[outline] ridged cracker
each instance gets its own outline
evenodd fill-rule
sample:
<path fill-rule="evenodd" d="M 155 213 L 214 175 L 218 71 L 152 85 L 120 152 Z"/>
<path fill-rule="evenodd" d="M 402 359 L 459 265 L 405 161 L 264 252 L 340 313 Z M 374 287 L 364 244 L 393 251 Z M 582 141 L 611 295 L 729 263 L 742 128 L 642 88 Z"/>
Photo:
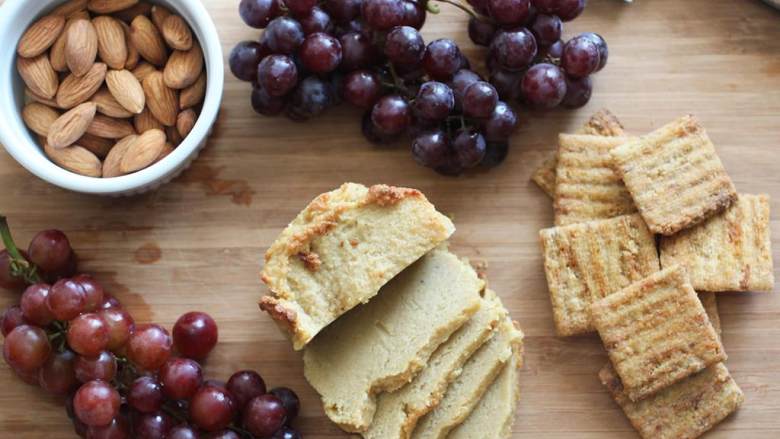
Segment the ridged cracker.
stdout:
<path fill-rule="evenodd" d="M 730 206 L 737 198 L 736 190 L 715 151 L 714 146 L 703 128 L 696 119 L 689 115 L 672 122 L 645 136 L 622 145 L 612 150 L 615 168 L 622 177 L 638 208 L 651 231 L 659 234 L 670 235 L 701 222 Z"/>
<path fill-rule="evenodd" d="M 675 266 L 654 274 L 618 292 L 593 303 L 591 307 L 593 322 L 603 342 L 611 361 L 625 388 L 627 396 L 633 401 L 641 400 L 714 364 L 725 361 L 726 357 L 723 347 L 698 297 L 689 282 L 682 267 Z"/>
<path fill-rule="evenodd" d="M 559 134 L 558 162 L 556 172 L 557 176 L 554 201 L 555 224 L 559 226 L 600 219 L 605 219 L 637 212 L 630 194 L 619 176 L 611 166 L 610 150 L 632 139 L 625 137 L 609 137 L 581 134 Z"/>
<path fill-rule="evenodd" d="M 704 308 L 707 315 L 717 335 L 720 336 L 722 332 L 722 327 L 717 304 L 717 297 L 715 293 L 707 292 L 698 292 L 697 295 Z"/>
<path fill-rule="evenodd" d="M 740 407 L 744 400 L 744 394 L 730 375 L 723 363 L 717 363 L 692 376 L 665 389 L 639 402 L 632 402 L 627 396 L 620 379 L 610 364 L 600 372 L 599 377 L 602 382 L 643 439 L 694 439 L 708 431 Z"/>
<path fill-rule="evenodd" d="M 593 115 L 577 132 L 579 134 L 588 134 L 602 136 L 624 136 L 623 126 L 615 116 L 609 110 L 603 109 Z M 552 198 L 554 197 L 556 181 L 557 152 L 553 152 L 532 175 L 531 179 L 546 193 Z"/>
<path fill-rule="evenodd" d="M 594 331 L 590 316 L 590 304 L 635 282 L 659 270 L 660 264 L 657 254 L 654 236 L 650 233 L 641 217 L 635 214 L 615 218 L 540 230 L 540 236 L 544 260 L 544 267 L 551 299 L 555 325 L 558 335 L 567 336 Z"/>
<path fill-rule="evenodd" d="M 769 196 L 740 194 L 737 202 L 721 214 L 711 218 L 699 225 L 669 237 L 663 237 L 660 244 L 662 267 L 677 264 L 685 266 L 693 287 L 698 291 L 772 291 L 774 286 L 773 265 L 769 223 L 770 215 Z"/>

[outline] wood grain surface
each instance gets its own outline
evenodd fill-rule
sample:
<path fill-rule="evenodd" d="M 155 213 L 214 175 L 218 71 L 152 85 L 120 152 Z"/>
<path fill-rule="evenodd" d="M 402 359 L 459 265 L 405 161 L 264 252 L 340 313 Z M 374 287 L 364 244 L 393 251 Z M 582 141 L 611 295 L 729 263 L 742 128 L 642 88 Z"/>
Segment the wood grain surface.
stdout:
<path fill-rule="evenodd" d="M 297 424 L 306 439 L 347 437 L 324 417 L 318 398 L 303 378 L 300 357 L 255 304 L 265 290 L 258 280 L 262 254 L 282 228 L 313 197 L 346 181 L 403 185 L 422 189 L 440 210 L 452 216 L 458 228 L 451 245 L 458 254 L 487 263 L 491 286 L 498 292 L 526 333 L 526 363 L 522 373 L 522 394 L 513 439 L 613 439 L 638 437 L 599 383 L 597 373 L 607 359 L 596 336 L 564 339 L 554 337 L 549 300 L 541 262 L 537 231 L 552 224 L 551 202 L 528 178 L 554 147 L 557 132 L 573 130 L 594 111 L 605 106 L 619 116 L 630 133 L 647 132 L 684 113 L 693 113 L 702 120 L 739 191 L 772 194 L 774 260 L 780 261 L 780 14 L 758 0 L 636 0 L 632 5 L 615 0 L 591 0 L 582 18 L 565 25 L 565 36 L 592 30 L 604 35 L 610 46 L 609 66 L 595 77 L 594 99 L 581 111 L 521 112 L 522 126 L 512 142 L 509 158 L 500 168 L 456 178 L 444 178 L 414 164 L 406 142 L 389 149 L 367 145 L 359 131 L 360 112 L 343 106 L 306 125 L 254 116 L 249 101 L 250 86 L 227 76 L 222 112 L 209 146 L 188 172 L 156 192 L 132 198 L 99 198 L 64 192 L 31 176 L 4 151 L 0 152 L 0 211 L 9 217 L 19 242 L 26 243 L 37 230 L 56 227 L 67 232 L 80 256 L 82 271 L 91 272 L 128 306 L 138 322 L 158 322 L 170 328 L 179 315 L 190 310 L 207 310 L 219 323 L 220 343 L 205 365 L 208 376 L 225 380 L 233 370 L 256 368 L 271 386 L 290 386 L 301 394 L 304 409 Z M 729 368 L 747 396 L 744 407 L 706 437 L 711 438 L 780 438 L 780 294 L 769 294 L 726 294 L 719 296 Z M 75 438 L 60 401 L 20 382 L 3 363 L 0 367 L 0 438 Z M 484 51 L 467 42 L 465 15 L 446 6 L 440 16 L 429 16 L 424 32 L 426 39 L 454 36 L 475 65 L 481 65 Z M 218 26 L 226 55 L 237 41 L 256 37 L 259 33 L 244 26 L 237 14 L 237 0 L 203 0 Z M 0 296 L 2 308 L 19 299 L 5 291 Z"/>

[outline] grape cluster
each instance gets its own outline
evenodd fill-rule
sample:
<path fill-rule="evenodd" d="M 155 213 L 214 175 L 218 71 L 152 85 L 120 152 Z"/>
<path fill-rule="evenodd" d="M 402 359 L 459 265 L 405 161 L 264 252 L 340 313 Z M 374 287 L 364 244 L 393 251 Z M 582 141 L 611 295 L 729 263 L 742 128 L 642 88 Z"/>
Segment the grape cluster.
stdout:
<path fill-rule="evenodd" d="M 6 309 L 0 320 L 0 328 L 4 337 L 3 356 L 6 362 L 23 381 L 65 398 L 67 411 L 78 435 L 91 439 L 198 439 L 250 439 L 254 438 L 299 439 L 303 436 L 289 425 L 299 412 L 299 399 L 292 390 L 282 387 L 267 391 L 265 382 L 257 372 L 246 370 L 235 372 L 227 382 L 205 380 L 200 362 L 207 357 L 218 341 L 218 327 L 210 315 L 200 312 L 189 312 L 178 319 L 171 334 L 158 324 L 137 324 L 117 298 L 111 295 L 91 276 L 77 273 L 76 256 L 65 234 L 56 230 L 42 231 L 32 239 L 27 252 L 18 250 L 12 239 L 5 217 L 0 216 L 0 235 L 7 249 L 0 251 L 0 288 L 23 292 L 19 304 Z"/>

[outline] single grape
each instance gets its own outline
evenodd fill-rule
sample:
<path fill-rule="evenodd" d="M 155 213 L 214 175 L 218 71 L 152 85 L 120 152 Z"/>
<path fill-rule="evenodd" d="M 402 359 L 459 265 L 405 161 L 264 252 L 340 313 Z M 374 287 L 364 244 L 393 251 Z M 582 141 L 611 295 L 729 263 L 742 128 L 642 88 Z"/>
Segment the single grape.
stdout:
<path fill-rule="evenodd" d="M 342 50 L 342 59 L 340 69 L 347 72 L 370 67 L 379 62 L 380 56 L 377 48 L 366 35 L 358 32 L 349 32 L 342 35 L 339 39 Z"/>
<path fill-rule="evenodd" d="M 533 6 L 537 9 L 539 13 L 548 14 L 556 14 L 560 0 L 532 0 Z"/>
<path fill-rule="evenodd" d="M 468 24 L 468 33 L 471 41 L 480 46 L 489 46 L 496 33 L 497 29 L 493 23 L 484 19 L 475 17 L 471 17 Z"/>
<path fill-rule="evenodd" d="M 502 163 L 508 155 L 509 144 L 505 141 L 501 142 L 488 142 L 485 156 L 481 164 L 482 166 L 489 167 L 495 167 Z"/>
<path fill-rule="evenodd" d="M 296 393 L 292 390 L 286 387 L 277 387 L 269 391 L 269 393 L 277 397 L 282 403 L 287 415 L 287 422 L 289 423 L 297 417 L 300 409 L 300 400 Z"/>
<path fill-rule="evenodd" d="M 439 80 L 449 80 L 461 67 L 462 55 L 456 43 L 450 39 L 437 39 L 428 44 L 425 51 L 422 62 L 422 66 L 426 73 L 434 79 Z"/>
<path fill-rule="evenodd" d="M 330 14 L 334 21 L 340 24 L 344 24 L 348 23 L 360 15 L 361 11 L 362 0 L 325 0 L 324 6 L 326 11 Z"/>
<path fill-rule="evenodd" d="M 199 439 L 200 435 L 196 429 L 190 426 L 186 425 L 179 425 L 172 428 L 167 435 L 165 439 Z"/>
<path fill-rule="evenodd" d="M 400 137 L 400 134 L 388 134 L 380 132 L 378 128 L 373 123 L 371 120 L 371 110 L 365 112 L 361 120 L 361 131 L 364 137 L 370 142 L 377 145 L 382 145 L 390 143 L 396 140 Z"/>
<path fill-rule="evenodd" d="M 79 316 L 72 320 L 69 324 L 67 332 L 67 341 L 72 350 L 80 354 L 87 357 L 93 358 L 99 355 L 102 351 L 106 349 L 110 339 L 107 324 L 97 313 L 87 313 Z"/>
<path fill-rule="evenodd" d="M 455 109 L 459 111 L 462 109 L 462 98 L 466 88 L 476 82 L 481 80 L 480 76 L 472 71 L 467 69 L 460 69 L 453 77 L 449 84 L 451 89 L 452 89 L 455 100 Z"/>
<path fill-rule="evenodd" d="M 252 41 L 242 41 L 235 46 L 232 50 L 229 57 L 229 64 L 231 71 L 235 77 L 241 80 L 253 82 L 257 77 L 257 68 L 259 63 L 265 56 L 269 54 L 269 50 L 258 42 Z"/>
<path fill-rule="evenodd" d="M 404 19 L 402 24 L 406 26 L 410 26 L 418 30 L 422 28 L 426 20 L 427 14 L 425 7 L 422 1 L 416 0 L 407 0 L 403 2 L 404 10 Z"/>
<path fill-rule="evenodd" d="M 236 404 L 232 397 L 225 389 L 212 386 L 202 386 L 190 400 L 189 409 L 189 416 L 191 421 L 201 429 L 211 432 L 222 430 L 228 426 L 232 420 L 236 412 Z"/>
<path fill-rule="evenodd" d="M 0 251 L 0 288 L 11 290 L 19 290 L 25 287 L 27 282 L 22 278 L 13 276 L 11 273 L 11 257 L 7 251 L 4 249 Z"/>
<path fill-rule="evenodd" d="M 453 149 L 462 167 L 466 169 L 475 167 L 481 162 L 485 155 L 486 151 L 486 141 L 483 135 L 475 130 L 471 129 L 462 129 L 457 132 L 452 143 Z"/>
<path fill-rule="evenodd" d="M 73 251 L 67 237 L 62 231 L 56 230 L 47 230 L 38 233 L 31 241 L 28 248 L 29 260 L 38 267 L 41 271 L 53 273 L 61 272 L 66 270 Z"/>
<path fill-rule="evenodd" d="M 304 16 L 308 15 L 310 13 L 317 3 L 317 0 L 284 0 L 284 4 L 293 15 L 297 17 Z"/>
<path fill-rule="evenodd" d="M 99 307 L 99 309 L 107 309 L 116 307 L 120 307 L 122 306 L 120 300 L 115 297 L 109 294 L 104 292 L 104 298 L 103 302 Z"/>
<path fill-rule="evenodd" d="M 66 395 L 78 386 L 78 381 L 76 377 L 75 368 L 76 355 L 71 350 L 65 350 L 62 352 L 53 353 L 46 362 L 40 369 L 38 373 L 38 382 L 42 388 L 51 393 L 57 395 Z"/>
<path fill-rule="evenodd" d="M 33 370 L 29 371 L 12 368 L 15 375 L 23 382 L 29 385 L 34 386 L 39 386 L 39 380 L 38 378 L 39 374 L 39 370 Z"/>
<path fill-rule="evenodd" d="M 84 310 L 88 312 L 98 309 L 104 298 L 104 289 L 92 276 L 81 274 L 72 278 L 72 280 L 80 284 L 84 290 L 86 301 Z"/>
<path fill-rule="evenodd" d="M 46 299 L 51 289 L 50 285 L 43 283 L 38 283 L 30 286 L 26 289 L 21 298 L 21 307 L 24 316 L 27 321 L 38 326 L 43 327 L 47 326 L 55 319 L 46 304 Z"/>
<path fill-rule="evenodd" d="M 28 323 L 24 316 L 23 310 L 18 306 L 11 306 L 5 310 L 0 321 L 0 326 L 2 334 L 5 337 L 17 327 Z"/>
<path fill-rule="evenodd" d="M 275 396 L 270 394 L 266 394 L 254 398 L 247 403 L 242 414 L 242 420 L 244 428 L 257 437 L 268 437 L 272 435 L 285 424 L 287 415 L 281 400 Z"/>
<path fill-rule="evenodd" d="M 133 427 L 136 439 L 165 439 L 174 426 L 175 421 L 170 416 L 163 412 L 145 413 L 135 417 Z"/>
<path fill-rule="evenodd" d="M 405 130 L 411 123 L 411 113 L 408 102 L 400 95 L 392 94 L 380 98 L 374 106 L 371 113 L 371 121 L 380 132 L 389 135 L 399 134 Z"/>
<path fill-rule="evenodd" d="M 281 16 L 272 20 L 268 25 L 264 33 L 265 42 L 269 48 L 273 53 L 289 55 L 295 53 L 303 42 L 305 35 L 302 27 L 300 23 L 294 19 L 286 16 Z"/>
<path fill-rule="evenodd" d="M 470 117 L 483 118 L 490 116 L 494 109 L 498 100 L 498 94 L 495 88 L 487 82 L 483 81 L 477 81 L 465 89 L 463 97 L 463 110 L 464 114 Z"/>
<path fill-rule="evenodd" d="M 518 117 L 512 108 L 505 102 L 499 101 L 496 105 L 494 110 L 490 117 L 485 120 L 482 127 L 485 137 L 488 142 L 497 142 L 506 141 L 515 130 L 518 124 Z"/>
<path fill-rule="evenodd" d="M 107 326 L 109 336 L 109 340 L 106 348 L 111 351 L 116 351 L 123 347 L 127 342 L 135 327 L 134 320 L 128 312 L 121 308 L 117 307 L 102 309 L 98 311 L 98 315 L 103 319 Z"/>
<path fill-rule="evenodd" d="M 93 357 L 78 356 L 75 360 L 74 368 L 75 372 L 75 376 L 80 382 L 85 383 L 94 380 L 100 380 L 108 382 L 113 380 L 117 371 L 117 363 L 116 358 L 111 352 L 105 351 L 101 351 L 97 356 Z"/>
<path fill-rule="evenodd" d="M 321 114 L 329 107 L 333 104 L 334 100 L 333 90 L 329 83 L 315 76 L 309 76 L 303 80 L 292 94 L 290 98 L 290 103 L 287 109 L 287 115 L 295 120 L 306 120 L 317 116 Z"/>
<path fill-rule="evenodd" d="M 443 83 L 435 81 L 430 81 L 421 85 L 414 100 L 413 106 L 416 116 L 431 121 L 440 121 L 446 119 L 453 110 L 455 103 L 453 91 L 450 87 Z"/>
<path fill-rule="evenodd" d="M 524 28 L 515 30 L 498 32 L 490 46 L 490 53 L 502 68 L 513 71 L 518 71 L 523 69 L 528 66 L 537 54 L 537 43 L 532 33 Z"/>
<path fill-rule="evenodd" d="M 487 2 L 489 15 L 497 22 L 504 26 L 519 26 L 524 24 L 528 20 L 530 9 L 530 0 L 488 0 Z"/>
<path fill-rule="evenodd" d="M 540 63 L 535 65 L 528 70 L 524 76 L 521 85 L 522 96 L 525 102 L 533 107 L 544 109 L 549 109 L 558 106 L 562 101 L 566 94 L 566 84 L 564 75 L 558 67 L 552 64 L 544 63 Z"/>
<path fill-rule="evenodd" d="M 372 107 L 382 94 L 382 86 L 381 81 L 377 74 L 370 70 L 356 70 L 343 77 L 341 89 L 341 95 L 344 100 L 357 107 L 366 109 Z"/>
<path fill-rule="evenodd" d="M 86 438 L 89 439 L 130 439 L 130 428 L 127 419 L 121 416 L 119 416 L 112 420 L 111 423 L 106 426 L 92 426 L 88 427 Z"/>
<path fill-rule="evenodd" d="M 173 400 L 186 400 L 193 396 L 200 386 L 203 380 L 201 365 L 191 359 L 183 358 L 174 358 L 168 360 L 162 368 L 160 372 L 160 379 L 162 383 L 165 396 Z"/>
<path fill-rule="evenodd" d="M 76 418 L 72 418 L 71 421 L 73 425 L 73 429 L 74 431 L 77 435 L 78 436 L 82 438 L 86 438 L 87 432 L 89 427 L 85 424 L 80 421 Z"/>
<path fill-rule="evenodd" d="M 165 329 L 158 325 L 152 324 L 145 324 L 137 327 L 134 333 L 131 335 L 127 345 L 127 352 L 129 359 L 142 369 L 149 371 L 155 371 L 160 369 L 169 358 L 172 344 L 171 338 L 169 334 Z"/>
<path fill-rule="evenodd" d="M 76 416 L 80 421 L 89 426 L 107 426 L 119 414 L 120 396 L 116 389 L 106 382 L 98 380 L 94 380 L 84 384 L 79 388 L 74 397 L 73 403 Z"/>
<path fill-rule="evenodd" d="M 251 97 L 251 103 L 254 110 L 259 114 L 267 116 L 275 116 L 279 114 L 283 111 L 286 104 L 285 98 L 272 96 L 267 93 L 262 87 L 254 86 Z"/>
<path fill-rule="evenodd" d="M 567 91 L 561 105 L 567 108 L 580 108 L 587 104 L 590 99 L 592 92 L 592 79 L 588 76 L 583 78 L 566 78 Z"/>
<path fill-rule="evenodd" d="M 72 320 L 84 311 L 87 303 L 86 292 L 80 283 L 76 282 L 71 279 L 59 279 L 51 288 L 46 300 L 47 306 L 56 320 L 65 321 Z"/>
<path fill-rule="evenodd" d="M 262 60 L 258 66 L 257 71 L 257 79 L 258 85 L 264 89 L 269 95 L 279 97 L 284 96 L 296 86 L 298 81 L 298 71 L 293 59 L 285 55 L 269 55 Z"/>
<path fill-rule="evenodd" d="M 603 69 L 607 63 L 609 53 L 608 49 L 608 45 L 602 36 L 596 33 L 590 32 L 580 34 L 580 37 L 591 40 L 597 47 L 599 52 L 599 64 L 595 71 L 597 72 Z"/>
<path fill-rule="evenodd" d="M 539 46 L 543 47 L 547 47 L 560 40 L 562 29 L 562 24 L 561 19 L 557 16 L 553 15 L 539 14 L 533 23 L 530 29 L 534 35 Z"/>
<path fill-rule="evenodd" d="M 475 11 L 484 16 L 488 16 L 489 14 L 488 0 L 467 0 L 468 3 L 473 7 Z"/>
<path fill-rule="evenodd" d="M 454 153 L 450 153 L 442 164 L 434 168 L 436 172 L 442 175 L 449 176 L 458 176 L 463 172 L 463 168 L 458 157 Z"/>
<path fill-rule="evenodd" d="M 272 437 L 272 439 L 303 439 L 303 436 L 296 430 L 290 427 L 284 427 L 277 431 Z"/>
<path fill-rule="evenodd" d="M 45 364 L 51 353 L 52 349 L 45 331 L 39 327 L 23 324 L 15 328 L 6 336 L 3 347 L 3 352 L 6 362 L 12 367 L 20 371 L 29 372 L 35 371 Z"/>
<path fill-rule="evenodd" d="M 403 0 L 363 0 L 361 11 L 363 20 L 373 29 L 381 31 L 385 31 L 397 26 L 404 24 L 405 14 Z"/>
<path fill-rule="evenodd" d="M 265 28 L 271 20 L 281 13 L 278 0 L 241 0 L 239 7 L 239 13 L 244 22 L 248 25 L 255 28 Z"/>
<path fill-rule="evenodd" d="M 581 14 L 584 9 L 586 5 L 586 0 L 558 0 L 558 3 L 555 14 L 559 16 L 563 21 L 570 21 L 574 19 Z"/>
<path fill-rule="evenodd" d="M 422 58 L 425 48 L 425 44 L 423 39 L 419 32 L 414 28 L 409 26 L 399 26 L 393 28 L 387 35 L 385 40 L 384 53 L 391 62 L 398 64 L 411 64 L 419 62 Z"/>
<path fill-rule="evenodd" d="M 333 24 L 331 18 L 324 10 L 317 6 L 315 6 L 308 15 L 299 17 L 299 22 L 301 25 L 305 35 L 309 35 L 318 32 L 331 33 L 333 30 Z"/>
<path fill-rule="evenodd" d="M 210 433 L 205 436 L 204 439 L 241 439 L 239 435 L 233 431 L 228 429 L 224 430 Z"/>
<path fill-rule="evenodd" d="M 130 386 L 127 396 L 128 404 L 134 409 L 142 413 L 154 413 L 160 409 L 164 400 L 164 395 L 162 389 L 162 385 L 154 378 L 150 376 L 143 376 L 136 379 Z"/>
<path fill-rule="evenodd" d="M 496 89 L 500 98 L 506 101 L 512 101 L 517 99 L 520 93 L 520 83 L 524 74 L 517 72 L 513 72 L 500 69 L 495 69 L 490 76 L 489 81 Z"/>
<path fill-rule="evenodd" d="M 560 59 L 563 53 L 564 44 L 560 39 L 547 48 L 547 55 L 553 58 Z"/>
<path fill-rule="evenodd" d="M 266 386 L 264 380 L 257 372 L 249 370 L 243 370 L 235 373 L 230 377 L 226 385 L 226 388 L 236 403 L 239 410 L 243 409 L 247 402 L 256 397 L 266 393 Z"/>
<path fill-rule="evenodd" d="M 445 163 L 451 152 L 448 137 L 441 129 L 434 129 L 419 134 L 414 140 L 412 146 L 412 153 L 413 157 L 417 163 L 423 166 L 433 168 L 437 167 Z"/>
<path fill-rule="evenodd" d="M 578 36 L 567 42 L 564 46 L 563 53 L 561 59 L 561 67 L 565 70 L 567 74 L 573 77 L 584 77 L 589 75 L 597 70 L 600 64 L 600 59 L 599 48 L 590 37 Z"/>
<path fill-rule="evenodd" d="M 300 48 L 299 54 L 304 65 L 307 69 L 315 73 L 328 73 L 336 69 L 342 61 L 342 48 L 339 40 L 327 34 L 319 32 L 307 36 Z"/>

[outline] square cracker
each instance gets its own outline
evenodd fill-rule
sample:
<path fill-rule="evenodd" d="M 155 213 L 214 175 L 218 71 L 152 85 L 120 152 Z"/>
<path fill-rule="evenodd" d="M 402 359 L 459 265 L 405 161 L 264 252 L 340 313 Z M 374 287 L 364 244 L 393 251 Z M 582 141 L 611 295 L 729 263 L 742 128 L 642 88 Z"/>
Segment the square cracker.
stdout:
<path fill-rule="evenodd" d="M 770 214 L 769 199 L 768 195 L 756 195 L 740 194 L 737 201 L 723 213 L 707 220 L 701 224 L 669 237 L 663 237 L 660 243 L 661 261 L 663 267 L 677 264 L 685 266 L 693 287 L 698 291 L 771 291 L 774 286 L 773 266 L 769 222 Z"/>
<path fill-rule="evenodd" d="M 610 364 L 599 373 L 600 379 L 643 439 L 695 439 L 716 425 L 741 406 L 744 400 L 744 394 L 730 375 L 728 370 L 722 363 L 718 363 L 639 402 L 633 402 L 627 397 L 620 379 Z"/>
<path fill-rule="evenodd" d="M 611 166 L 610 150 L 630 140 L 625 137 L 609 137 L 580 134 L 559 134 L 558 162 L 556 172 L 557 176 L 554 201 L 555 224 L 560 226 L 593 220 L 610 218 L 633 213 L 637 211 L 630 194 L 619 176 Z"/>
<path fill-rule="evenodd" d="M 586 134 L 604 136 L 623 136 L 624 132 L 623 127 L 617 118 L 609 110 L 603 109 L 594 114 L 577 132 L 579 134 Z M 557 153 L 554 151 L 532 175 L 531 179 L 546 193 L 552 198 L 555 192 L 557 159 Z"/>
<path fill-rule="evenodd" d="M 641 400 L 714 364 L 726 360 L 724 349 L 695 291 L 688 281 L 684 269 L 679 265 L 656 273 L 592 304 L 591 309 L 592 320 L 603 342 L 611 361 L 625 388 L 626 393 L 632 401 Z"/>
<path fill-rule="evenodd" d="M 699 223 L 730 206 L 737 198 L 736 190 L 716 153 L 713 145 L 702 126 L 692 116 L 688 115 L 672 122 L 645 136 L 622 145 L 612 150 L 615 168 L 622 177 L 638 208 L 651 231 L 659 234 L 670 235 Z"/>
<path fill-rule="evenodd" d="M 558 335 L 567 336 L 594 331 L 590 316 L 590 304 L 633 283 L 659 270 L 660 264 L 657 254 L 654 237 L 649 231 L 640 216 L 635 214 L 620 217 L 540 230 L 540 235 L 545 271 L 551 298 L 555 326 Z"/>
<path fill-rule="evenodd" d="M 716 294 L 709 292 L 698 292 L 697 295 L 702 304 L 709 319 L 718 336 L 720 336 L 722 332 L 722 327 L 719 314 Z"/>

